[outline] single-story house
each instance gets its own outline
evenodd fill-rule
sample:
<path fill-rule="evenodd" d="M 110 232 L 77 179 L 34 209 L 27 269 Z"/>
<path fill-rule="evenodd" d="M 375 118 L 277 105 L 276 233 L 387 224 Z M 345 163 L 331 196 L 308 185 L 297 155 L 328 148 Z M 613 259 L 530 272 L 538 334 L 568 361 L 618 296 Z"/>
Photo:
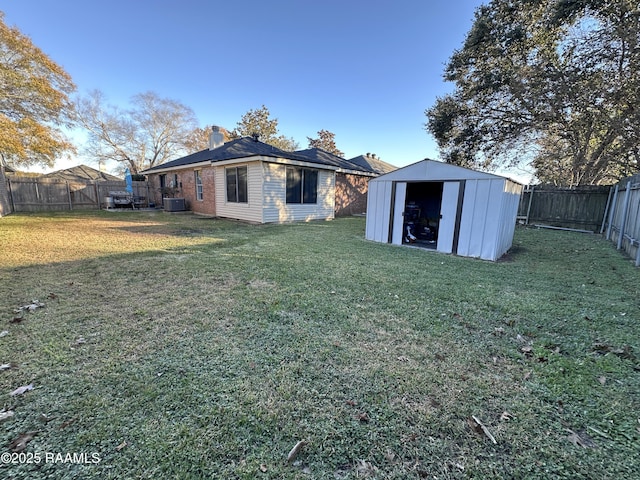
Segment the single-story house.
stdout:
<path fill-rule="evenodd" d="M 443 252 L 495 261 L 511 247 L 515 228 L 518 205 L 523 187 L 518 183 L 502 176 L 476 171 L 445 163 L 426 159 L 373 179 L 369 183 L 366 229 L 366 238 L 377 242 L 418 246 Z"/>
<path fill-rule="evenodd" d="M 147 177 L 157 205 L 162 204 L 163 198 L 169 196 L 184 198 L 187 209 L 199 214 L 230 218 L 259 223 L 272 223 L 329 219 L 337 215 L 348 215 L 366 212 L 366 196 L 368 181 L 380 175 L 375 169 L 365 164 L 358 164 L 317 148 L 292 152 L 284 151 L 260 141 L 254 137 L 243 137 L 225 143 L 220 132 L 214 127 L 210 140 L 209 148 L 142 171 Z"/>

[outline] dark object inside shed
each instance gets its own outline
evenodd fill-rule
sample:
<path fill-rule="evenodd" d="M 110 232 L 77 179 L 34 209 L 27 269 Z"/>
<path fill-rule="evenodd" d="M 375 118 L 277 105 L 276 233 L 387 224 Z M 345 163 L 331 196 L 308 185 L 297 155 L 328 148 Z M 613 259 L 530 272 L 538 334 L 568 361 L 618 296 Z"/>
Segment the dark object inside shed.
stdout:
<path fill-rule="evenodd" d="M 413 244 L 425 248 L 430 248 L 435 249 L 437 244 L 443 189 L 443 182 L 407 182 L 406 201 L 404 210 L 403 243 L 408 244 Z"/>

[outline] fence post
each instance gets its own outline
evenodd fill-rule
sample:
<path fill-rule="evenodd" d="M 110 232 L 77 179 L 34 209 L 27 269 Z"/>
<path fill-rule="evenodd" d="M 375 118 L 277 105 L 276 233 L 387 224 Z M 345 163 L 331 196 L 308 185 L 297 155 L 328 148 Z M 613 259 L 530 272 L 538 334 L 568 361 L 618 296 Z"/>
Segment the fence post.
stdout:
<path fill-rule="evenodd" d="M 12 188 L 12 183 L 11 179 L 7 179 L 8 181 L 8 185 L 9 195 L 11 206 L 11 212 L 14 213 L 16 212 L 14 198 L 14 196 Z"/>
<path fill-rule="evenodd" d="M 619 189 L 619 182 L 615 187 L 613 198 L 611 204 L 611 208 L 609 212 L 609 220 L 607 230 L 606 239 L 609 240 L 611 239 L 612 226 L 613 224 L 615 211 L 617 206 L 617 200 Z"/>
<path fill-rule="evenodd" d="M 65 181 L 66 187 L 67 187 L 67 191 L 69 206 L 70 211 L 73 210 L 72 203 L 71 193 L 70 186 L 68 181 Z"/>
<path fill-rule="evenodd" d="M 607 201 L 600 231 L 601 235 L 604 231 L 605 227 L 610 206 L 611 206 L 612 195 L 613 191 L 613 187 L 612 186 L 609 190 L 608 198 Z"/>
<path fill-rule="evenodd" d="M 533 199 L 534 191 L 535 186 L 531 186 L 530 188 L 530 192 L 528 205 L 527 210 L 525 222 L 525 226 L 529 224 L 529 220 L 532 203 Z"/>
<path fill-rule="evenodd" d="M 623 205 L 622 217 L 618 240 L 617 245 L 617 249 L 620 250 L 623 242 L 626 223 L 628 212 L 628 207 L 630 198 L 631 186 L 631 181 L 628 181 L 626 187 L 625 195 Z"/>

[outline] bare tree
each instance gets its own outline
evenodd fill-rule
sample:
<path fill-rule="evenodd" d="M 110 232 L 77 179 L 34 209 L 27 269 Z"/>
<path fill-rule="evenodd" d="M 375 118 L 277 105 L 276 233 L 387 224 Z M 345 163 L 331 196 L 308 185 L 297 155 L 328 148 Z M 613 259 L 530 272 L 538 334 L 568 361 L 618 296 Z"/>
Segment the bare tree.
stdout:
<path fill-rule="evenodd" d="M 165 162 L 175 157 L 186 153 L 194 132 L 197 128 L 197 122 L 194 112 L 188 107 L 177 101 L 159 97 L 155 92 L 147 92 L 134 96 L 131 101 L 133 108 L 126 110 L 107 104 L 103 93 L 97 90 L 85 97 L 77 100 L 76 107 L 79 122 L 88 132 L 88 141 L 85 147 L 86 153 L 97 160 L 112 160 L 125 165 L 134 173 Z"/>

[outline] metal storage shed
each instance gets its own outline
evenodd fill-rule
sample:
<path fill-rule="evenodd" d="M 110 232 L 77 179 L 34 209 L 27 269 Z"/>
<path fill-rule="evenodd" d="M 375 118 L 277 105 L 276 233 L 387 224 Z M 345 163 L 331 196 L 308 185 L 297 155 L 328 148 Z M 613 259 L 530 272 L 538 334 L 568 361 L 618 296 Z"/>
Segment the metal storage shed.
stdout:
<path fill-rule="evenodd" d="M 397 244 L 410 244 L 443 252 L 495 261 L 511 248 L 522 185 L 505 177 L 473 170 L 432 160 L 424 160 L 373 179 L 369 183 L 366 225 L 366 238 L 377 242 Z"/>

